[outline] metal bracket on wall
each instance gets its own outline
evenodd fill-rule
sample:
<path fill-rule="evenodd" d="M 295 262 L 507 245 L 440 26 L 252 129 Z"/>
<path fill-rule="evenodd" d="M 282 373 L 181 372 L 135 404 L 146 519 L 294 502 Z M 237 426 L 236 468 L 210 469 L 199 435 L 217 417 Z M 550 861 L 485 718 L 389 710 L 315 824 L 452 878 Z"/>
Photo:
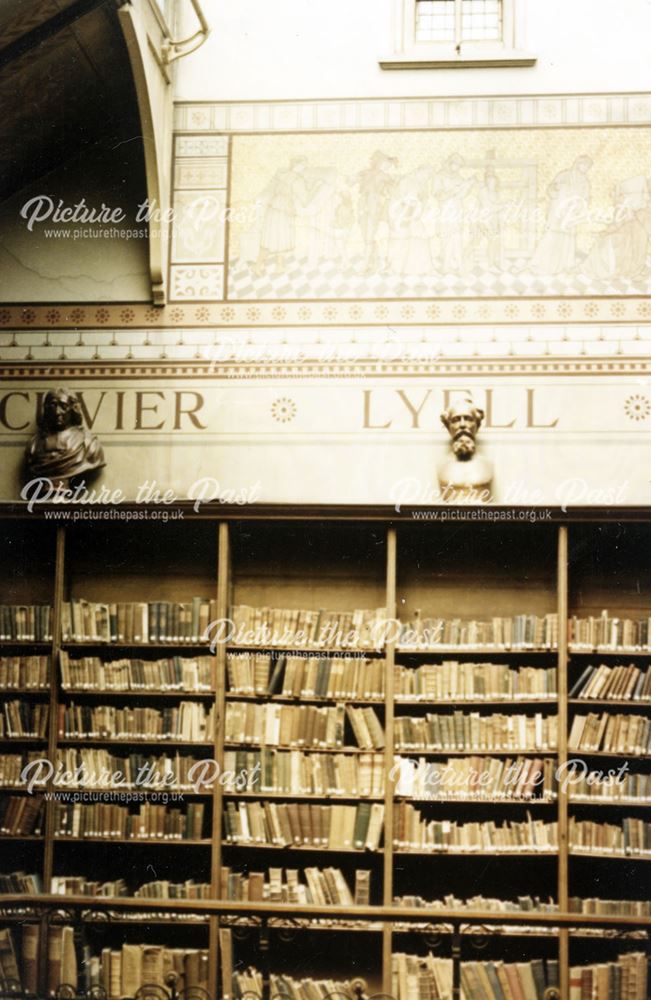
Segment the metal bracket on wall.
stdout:
<path fill-rule="evenodd" d="M 200 26 L 194 34 L 183 40 L 166 39 L 162 47 L 162 59 L 165 64 L 169 64 L 194 52 L 204 44 L 210 32 L 210 28 L 202 9 L 199 0 L 190 0 Z"/>

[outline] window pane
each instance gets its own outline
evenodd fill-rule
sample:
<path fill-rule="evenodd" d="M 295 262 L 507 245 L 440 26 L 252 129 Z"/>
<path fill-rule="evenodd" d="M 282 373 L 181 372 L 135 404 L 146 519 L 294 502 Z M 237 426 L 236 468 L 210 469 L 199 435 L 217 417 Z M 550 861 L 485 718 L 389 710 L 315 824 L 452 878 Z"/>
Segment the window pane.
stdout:
<path fill-rule="evenodd" d="M 416 40 L 421 41 L 455 41 L 455 0 L 416 0 Z"/>
<path fill-rule="evenodd" d="M 462 8 L 462 23 L 461 30 L 462 40 L 468 41 L 473 40 L 498 40 L 502 38 L 502 0 L 461 0 Z"/>

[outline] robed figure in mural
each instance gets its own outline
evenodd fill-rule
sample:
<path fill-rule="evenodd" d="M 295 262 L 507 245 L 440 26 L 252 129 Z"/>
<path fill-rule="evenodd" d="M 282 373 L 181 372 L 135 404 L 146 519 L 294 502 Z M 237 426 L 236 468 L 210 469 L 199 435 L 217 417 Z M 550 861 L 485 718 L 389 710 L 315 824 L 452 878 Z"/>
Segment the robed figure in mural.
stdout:
<path fill-rule="evenodd" d="M 592 160 L 586 156 L 579 156 L 569 169 L 561 171 L 554 179 L 548 189 L 548 207 L 546 225 L 546 230 L 535 251 L 531 263 L 531 270 L 539 274 L 548 275 L 571 272 L 577 264 L 577 232 L 580 226 L 586 224 L 590 198 L 590 185 L 588 173 L 592 166 Z"/>
<path fill-rule="evenodd" d="M 433 263 L 431 249 L 431 235 L 428 225 L 427 212 L 433 173 L 431 166 L 423 165 L 399 180 L 396 186 L 389 207 L 389 265 L 391 273 L 402 275 L 430 275 L 433 269 Z"/>
<path fill-rule="evenodd" d="M 647 256 L 651 238 L 651 208 L 649 192 L 649 183 L 643 175 L 626 180 L 615 187 L 613 194 L 614 208 L 612 222 L 598 236 L 582 266 L 582 271 L 599 279 L 618 278 L 640 278 L 648 272 Z"/>
<path fill-rule="evenodd" d="M 258 275 L 264 274 L 270 258 L 274 261 L 276 273 L 281 273 L 287 255 L 294 251 L 296 244 L 297 217 L 300 209 L 308 204 L 312 193 L 308 189 L 305 177 L 308 162 L 303 156 L 292 159 L 287 168 L 277 171 L 260 198 L 264 206 L 264 212 L 258 259 L 255 269 Z"/>
<path fill-rule="evenodd" d="M 388 228 L 388 212 L 390 199 L 396 183 L 396 173 L 398 162 L 396 158 L 387 156 L 380 151 L 374 151 L 368 168 L 359 173 L 357 180 L 359 195 L 357 206 L 357 218 L 364 245 L 364 269 L 366 273 L 376 273 L 386 265 L 386 261 L 381 259 L 380 234 L 382 227 Z"/>
<path fill-rule="evenodd" d="M 441 244 L 441 256 L 440 269 L 443 274 L 459 273 L 464 265 L 464 234 L 466 209 L 465 200 L 475 186 L 475 178 L 465 178 L 461 173 L 464 163 L 463 157 L 453 153 L 437 176 L 436 187 L 439 199 L 439 233 Z"/>

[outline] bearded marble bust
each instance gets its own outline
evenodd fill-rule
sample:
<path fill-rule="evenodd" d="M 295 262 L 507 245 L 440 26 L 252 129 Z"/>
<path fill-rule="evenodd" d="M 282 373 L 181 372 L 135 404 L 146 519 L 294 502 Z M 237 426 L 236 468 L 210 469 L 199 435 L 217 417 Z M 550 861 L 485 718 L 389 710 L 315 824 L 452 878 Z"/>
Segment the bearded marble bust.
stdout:
<path fill-rule="evenodd" d="M 75 394 L 65 389 L 50 390 L 45 397 L 41 414 L 38 420 L 38 430 L 27 446 L 25 459 L 27 479 L 47 478 L 55 484 L 67 484 L 71 479 L 100 469 L 106 465 L 102 448 L 98 438 L 84 427 L 83 418 L 78 399 Z"/>
<path fill-rule="evenodd" d="M 441 462 L 438 469 L 439 483 L 444 500 L 449 503 L 466 502 L 482 503 L 489 501 L 493 472 L 492 462 L 477 453 L 476 436 L 485 414 L 480 408 L 476 407 L 471 399 L 468 398 L 451 406 L 441 414 L 441 420 L 451 436 L 452 454 Z"/>

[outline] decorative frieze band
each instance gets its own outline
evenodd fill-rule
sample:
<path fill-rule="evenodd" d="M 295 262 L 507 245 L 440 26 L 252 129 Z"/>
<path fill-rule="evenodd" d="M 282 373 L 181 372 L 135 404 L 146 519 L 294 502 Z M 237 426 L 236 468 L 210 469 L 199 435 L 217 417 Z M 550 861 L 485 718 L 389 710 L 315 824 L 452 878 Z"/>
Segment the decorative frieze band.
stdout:
<path fill-rule="evenodd" d="M 251 132 L 391 130 L 433 128 L 482 128 L 623 125 L 643 125 L 651 123 L 651 95 L 647 93 L 621 94 L 547 95 L 429 98 L 419 98 L 236 102 L 177 103 L 175 110 L 175 127 L 178 132 L 192 133 L 211 132 Z M 204 139 L 184 137 L 176 155 L 207 156 L 220 155 L 213 136 Z"/>
<path fill-rule="evenodd" d="M 305 326 L 334 327 L 342 325 L 367 326 L 476 324 L 502 324 L 545 323 L 634 324 L 651 322 L 651 297 L 619 297 L 615 298 L 461 300 L 457 299 L 429 300 L 364 300 L 285 302 L 203 302 L 199 304 L 176 303 L 157 308 L 144 303 L 102 303 L 13 306 L 0 306 L 0 329 L 81 329 L 146 327 L 152 329 L 194 326 L 201 328 L 228 327 L 244 328 Z M 208 283 L 212 280 L 210 271 L 203 267 L 183 267 L 184 274 L 178 280 L 187 284 L 192 278 L 188 272 L 196 271 L 195 281 Z"/>
<path fill-rule="evenodd" d="M 363 378 L 385 378 L 406 377 L 420 379 L 427 375 L 463 377 L 488 376 L 528 376 L 577 378 L 588 375 L 600 377 L 629 376 L 647 379 L 651 376 L 651 359 L 615 358 L 589 360 L 579 357 L 564 359 L 525 359 L 473 360 L 457 358 L 444 359 L 429 368 L 421 362 L 361 362 L 320 363 L 310 362 L 253 364 L 162 361 L 151 363 L 117 361 L 113 363 L 61 362 L 0 363 L 0 377 L 10 380 L 25 380 L 51 379 L 59 382 L 69 379 L 98 380 L 208 378 L 232 381 L 247 381 L 292 379 L 320 381 Z"/>

